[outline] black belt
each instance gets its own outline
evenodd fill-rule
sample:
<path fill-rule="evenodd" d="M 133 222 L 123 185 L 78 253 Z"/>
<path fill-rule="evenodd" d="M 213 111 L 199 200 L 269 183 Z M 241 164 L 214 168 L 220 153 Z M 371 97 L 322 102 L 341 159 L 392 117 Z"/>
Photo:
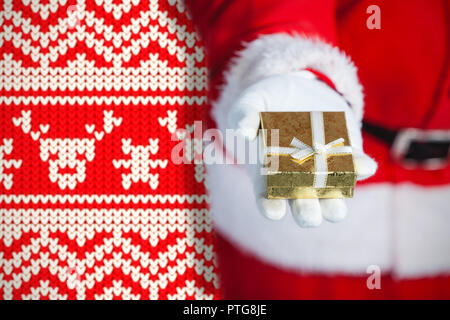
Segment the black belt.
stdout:
<path fill-rule="evenodd" d="M 389 129 L 363 120 L 363 130 L 369 134 L 388 144 L 390 147 L 392 156 L 397 160 L 407 166 L 422 166 L 428 169 L 438 169 L 447 166 L 449 162 L 450 148 L 450 130 L 427 130 L 411 128 L 397 130 Z"/>

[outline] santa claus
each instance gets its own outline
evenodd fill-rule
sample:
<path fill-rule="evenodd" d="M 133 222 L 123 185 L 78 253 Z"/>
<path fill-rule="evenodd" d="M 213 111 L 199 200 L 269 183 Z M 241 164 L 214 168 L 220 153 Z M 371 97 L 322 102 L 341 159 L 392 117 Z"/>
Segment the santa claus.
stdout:
<path fill-rule="evenodd" d="M 187 3 L 205 44 L 210 65 L 212 118 L 219 129 L 238 129 L 242 136 L 251 141 L 258 135 L 259 111 L 309 111 L 332 110 L 345 111 L 354 155 L 355 169 L 360 179 L 371 177 L 358 183 L 353 200 L 337 199 L 269 200 L 264 197 L 264 180 L 251 165 L 208 165 L 207 178 L 216 233 L 221 282 L 224 298 L 314 299 L 319 298 L 450 298 L 450 172 L 448 151 L 450 143 L 450 79 L 449 74 L 450 14 L 448 1 L 404 0 L 377 1 L 287 0 L 194 0 Z"/>

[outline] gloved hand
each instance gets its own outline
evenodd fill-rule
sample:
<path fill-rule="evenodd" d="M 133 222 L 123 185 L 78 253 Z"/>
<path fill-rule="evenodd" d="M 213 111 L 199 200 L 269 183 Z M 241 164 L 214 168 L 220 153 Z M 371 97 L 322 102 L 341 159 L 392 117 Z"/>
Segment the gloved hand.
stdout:
<path fill-rule="evenodd" d="M 363 152 L 361 130 L 361 123 L 356 118 L 350 107 L 341 95 L 323 82 L 317 79 L 310 71 L 300 71 L 295 73 L 271 76 L 257 82 L 245 89 L 231 107 L 228 114 L 228 127 L 236 130 L 250 141 L 254 141 L 258 134 L 259 120 L 259 112 L 266 111 L 345 111 L 350 142 L 353 151 L 355 170 L 359 181 L 374 174 L 377 168 L 377 163 Z M 261 174 L 260 166 L 245 166 L 253 180 L 255 196 L 260 212 L 269 219 L 277 220 L 282 218 L 286 213 L 286 209 L 288 201 L 295 220 L 301 227 L 314 227 L 320 225 L 323 218 L 332 222 L 338 222 L 345 218 L 347 211 L 344 199 L 297 199 L 293 200 L 273 199 L 266 199 L 266 177 Z"/>

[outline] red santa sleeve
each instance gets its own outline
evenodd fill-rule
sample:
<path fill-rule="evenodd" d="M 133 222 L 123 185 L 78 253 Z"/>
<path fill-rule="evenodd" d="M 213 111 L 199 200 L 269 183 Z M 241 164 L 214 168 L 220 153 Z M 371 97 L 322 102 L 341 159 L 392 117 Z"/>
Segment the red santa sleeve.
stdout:
<path fill-rule="evenodd" d="M 246 87 L 268 76 L 286 74 L 304 69 L 313 70 L 326 76 L 350 104 L 358 119 L 362 118 L 363 99 L 362 90 L 358 80 L 355 67 L 351 61 L 336 45 L 335 22 L 335 1 L 331 0 L 241 0 L 237 1 L 221 0 L 185 0 L 187 5 L 205 45 L 210 69 L 212 96 L 215 101 L 212 112 L 216 121 L 220 118 L 229 106 Z M 219 84 L 222 90 L 215 92 Z"/>

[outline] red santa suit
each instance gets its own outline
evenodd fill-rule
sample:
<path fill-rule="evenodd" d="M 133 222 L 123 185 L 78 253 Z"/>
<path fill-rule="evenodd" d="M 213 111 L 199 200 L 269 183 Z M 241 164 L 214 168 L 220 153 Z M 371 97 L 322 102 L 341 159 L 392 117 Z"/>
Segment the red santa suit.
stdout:
<path fill-rule="evenodd" d="M 377 160 L 379 167 L 376 175 L 357 185 L 354 198 L 348 201 L 349 214 L 346 220 L 337 224 L 326 223 L 315 229 L 301 229 L 288 217 L 276 222 L 266 220 L 257 214 L 251 194 L 251 183 L 238 166 L 209 166 L 207 179 L 212 200 L 211 204 L 217 237 L 217 249 L 224 298 L 289 298 L 293 299 L 376 298 L 450 298 L 450 169 L 448 164 L 411 166 L 392 155 L 399 142 L 390 141 L 389 134 L 395 133 L 409 144 L 407 129 L 416 128 L 421 133 L 437 132 L 447 138 L 450 127 L 450 86 L 449 67 L 450 11 L 448 1 L 371 1 L 245 0 L 235 1 L 213 0 L 187 1 L 206 47 L 210 66 L 212 101 L 223 100 L 212 106 L 212 120 L 218 122 L 226 113 L 226 97 L 221 96 L 224 91 L 232 99 L 245 84 L 241 78 L 260 78 L 287 73 L 293 70 L 311 69 L 323 75 L 351 105 L 357 115 L 363 113 L 363 98 L 359 84 L 364 88 L 364 120 L 370 133 L 382 130 L 380 135 L 363 132 L 365 152 Z M 375 4 L 380 8 L 380 29 L 368 28 L 367 21 L 370 16 L 366 8 Z M 381 269 L 381 289 L 370 289 L 366 282 L 372 269 L 371 265 Z M 349 55 L 358 69 L 359 83 L 349 67 L 336 63 L 343 52 Z M 329 50 L 319 42 L 310 40 L 317 37 L 340 50 Z"/>

